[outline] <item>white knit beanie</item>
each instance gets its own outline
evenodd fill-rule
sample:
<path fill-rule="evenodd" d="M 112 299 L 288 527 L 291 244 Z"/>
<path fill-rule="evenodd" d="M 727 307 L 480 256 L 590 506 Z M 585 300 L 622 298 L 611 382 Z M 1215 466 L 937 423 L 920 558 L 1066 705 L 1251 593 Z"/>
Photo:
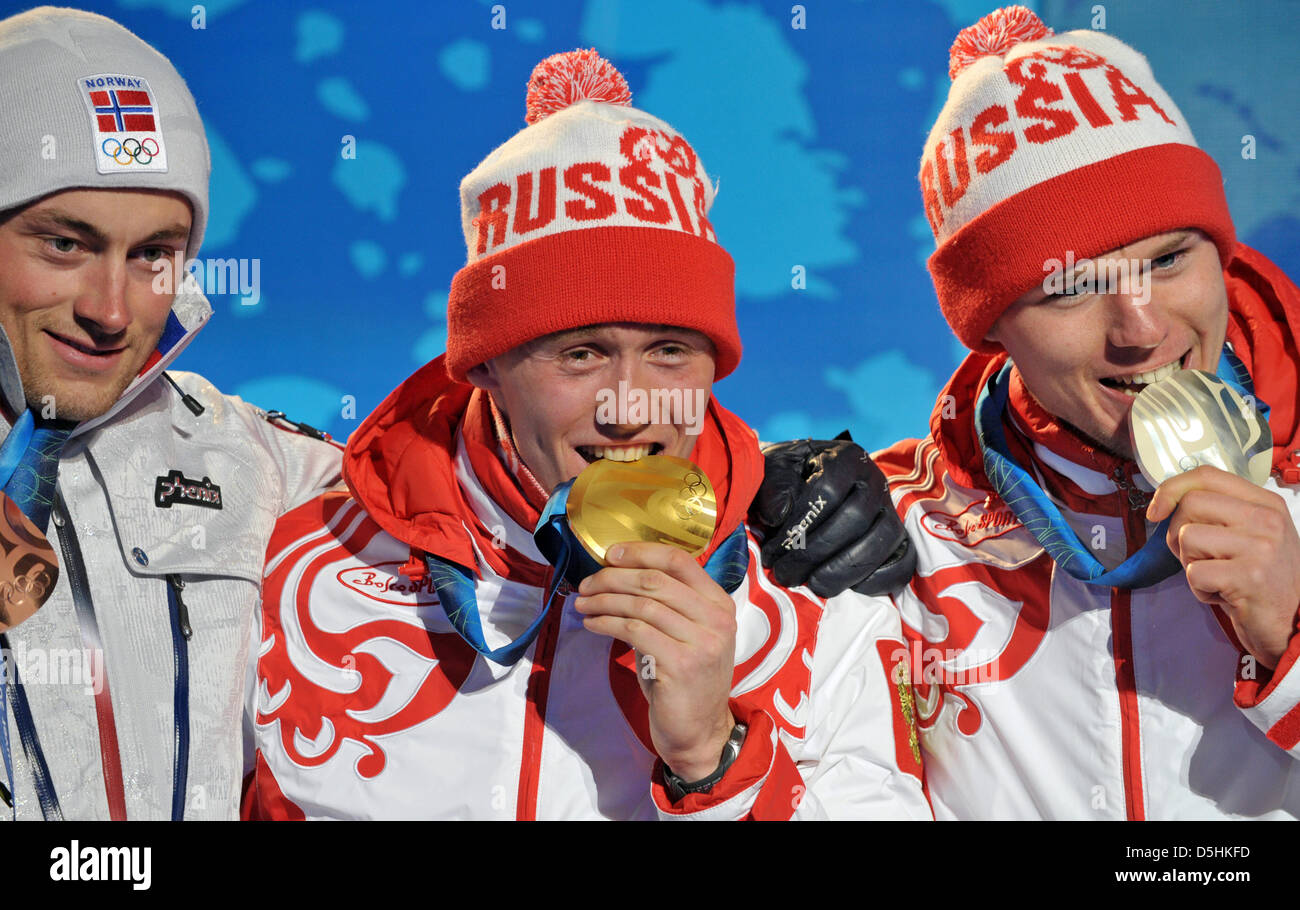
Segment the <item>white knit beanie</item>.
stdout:
<path fill-rule="evenodd" d="M 50 194 L 72 188 L 106 189 L 137 188 L 177 191 L 186 197 L 194 211 L 187 255 L 196 256 L 203 237 L 207 217 L 210 158 L 203 125 L 193 99 L 182 78 L 166 58 L 122 26 L 103 16 L 72 9 L 41 7 L 0 21 L 0 98 L 5 98 L 5 122 L 0 134 L 0 212 L 20 207 Z"/>
<path fill-rule="evenodd" d="M 1213 238 L 1225 266 L 1236 244 L 1218 165 L 1198 147 L 1185 118 L 1158 82 L 1144 56 L 1108 34 L 1082 30 L 1055 35 L 1028 8 L 1013 6 L 995 11 L 959 34 L 950 51 L 950 94 L 925 144 L 919 175 L 925 210 L 938 247 L 928 263 L 945 317 L 962 342 L 976 350 L 991 350 L 984 337 L 1006 307 L 1044 278 L 1044 263 L 1071 252 L 1076 260 L 1092 257 L 1167 231 L 1196 227 Z"/>

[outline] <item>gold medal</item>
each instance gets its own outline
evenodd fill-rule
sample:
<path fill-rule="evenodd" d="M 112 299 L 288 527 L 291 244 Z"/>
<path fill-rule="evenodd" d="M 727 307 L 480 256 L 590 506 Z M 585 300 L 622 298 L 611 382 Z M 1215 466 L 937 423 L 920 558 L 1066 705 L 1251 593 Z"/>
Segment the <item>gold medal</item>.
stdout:
<path fill-rule="evenodd" d="M 594 462 L 579 474 L 568 495 L 566 511 L 570 529 L 596 561 L 605 566 L 605 555 L 609 548 L 619 543 L 646 541 L 673 545 L 696 557 L 705 551 L 715 531 L 717 505 L 712 485 L 702 470 L 689 460 L 667 455 L 652 455 L 633 462 L 619 462 L 603 459 Z"/>
<path fill-rule="evenodd" d="M 1135 399 L 1130 416 L 1130 431 L 1136 460 L 1144 476 L 1155 486 L 1178 474 L 1205 464 L 1238 475 L 1262 486 L 1271 472 L 1272 435 L 1266 417 L 1220 378 L 1206 371 L 1180 370 L 1165 379 L 1146 387 Z"/>

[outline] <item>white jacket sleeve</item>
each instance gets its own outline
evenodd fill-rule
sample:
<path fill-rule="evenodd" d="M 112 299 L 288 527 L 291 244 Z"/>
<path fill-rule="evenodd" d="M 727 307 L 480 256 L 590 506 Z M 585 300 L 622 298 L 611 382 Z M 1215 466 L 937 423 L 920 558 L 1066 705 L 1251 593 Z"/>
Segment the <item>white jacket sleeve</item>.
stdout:
<path fill-rule="evenodd" d="M 278 511 L 283 514 L 341 483 L 341 467 L 342 447 L 336 443 L 319 439 L 292 429 L 283 428 L 267 420 L 265 411 L 239 399 L 233 399 L 237 404 L 237 410 L 249 432 L 261 441 L 283 480 L 283 498 Z"/>
<path fill-rule="evenodd" d="M 216 431 L 225 432 L 247 440 L 269 460 L 268 467 L 277 482 L 266 486 L 279 492 L 279 501 L 274 504 L 274 514 L 281 515 L 341 483 L 342 445 L 324 440 L 268 422 L 266 411 L 235 396 L 223 394 L 203 376 L 183 371 L 170 371 L 169 376 L 184 391 L 214 410 L 208 412 L 210 421 L 216 420 Z M 174 408 L 180 409 L 178 397 Z"/>

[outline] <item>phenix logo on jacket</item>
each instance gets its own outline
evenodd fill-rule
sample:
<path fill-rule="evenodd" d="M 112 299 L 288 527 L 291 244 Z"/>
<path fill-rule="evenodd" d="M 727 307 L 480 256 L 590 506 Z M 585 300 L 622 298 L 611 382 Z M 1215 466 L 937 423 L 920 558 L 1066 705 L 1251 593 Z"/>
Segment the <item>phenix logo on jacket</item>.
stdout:
<path fill-rule="evenodd" d="M 970 407 L 944 417 L 945 396 L 970 404 L 1007 356 L 971 354 L 952 379 L 932 417 L 930 437 L 898 444 L 877 457 L 918 552 L 918 573 L 896 600 L 913 657 L 913 688 L 930 798 L 938 818 L 1185 818 L 1300 817 L 1300 672 L 1291 669 L 1300 651 L 1297 635 L 1274 672 L 1257 665 L 1240 647 L 1225 616 L 1194 598 L 1181 571 L 1157 584 L 1125 590 L 1083 583 L 1061 569 L 993 491 L 986 477 Z M 1034 402 L 1013 371 L 1004 430 L 1013 453 L 1057 504 L 1070 527 L 1108 568 L 1140 549 L 1151 529 L 1143 515 L 1150 489 L 1133 464 L 1088 445 Z M 1300 479 L 1291 453 L 1298 448 L 1297 329 L 1300 325 L 1300 292 L 1279 270 L 1256 252 L 1240 246 L 1224 273 L 1230 303 L 1229 342 L 1254 379 L 1257 396 L 1270 405 L 1275 472 L 1267 487 L 1283 496 L 1300 523 Z"/>
<path fill-rule="evenodd" d="M 898 617 L 887 602 L 850 593 L 823 602 L 804 589 L 784 590 L 758 568 L 758 547 L 751 541 L 748 574 L 735 593 L 738 628 L 732 711 L 749 729 L 738 759 L 710 794 L 690 794 L 674 805 L 664 791 L 637 674 L 654 671 L 621 642 L 586 631 L 569 595 L 550 612 L 536 640 L 517 663 L 504 667 L 480 657 L 452 627 L 423 573 L 422 552 L 471 568 L 484 636 L 493 648 L 516 636 L 537 616 L 550 571 L 530 534 L 538 516 L 503 461 L 486 395 L 447 378 L 441 357 L 402 384 L 353 435 L 344 463 L 351 494 L 326 494 L 282 518 L 268 552 L 261 647 L 255 696 L 257 766 L 247 788 L 244 815 L 253 818 L 777 818 L 827 816 L 929 817 L 906 701 L 893 679 L 907 671 Z M 752 430 L 714 403 L 692 457 L 713 479 L 720 500 L 717 544 L 738 526 L 761 477 L 762 462 Z"/>

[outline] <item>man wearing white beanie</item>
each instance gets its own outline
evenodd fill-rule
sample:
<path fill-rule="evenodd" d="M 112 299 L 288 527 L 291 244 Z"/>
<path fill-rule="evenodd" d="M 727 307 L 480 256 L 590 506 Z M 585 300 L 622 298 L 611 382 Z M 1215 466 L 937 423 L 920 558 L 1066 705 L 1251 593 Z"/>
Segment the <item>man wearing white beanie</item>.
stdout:
<path fill-rule="evenodd" d="M 196 257 L 207 220 L 209 156 L 201 118 L 182 78 L 164 57 L 111 19 L 74 10 L 43 7 L 0 21 L 0 94 L 17 99 L 0 141 L 0 414 L 7 429 L 0 452 L 0 514 L 11 520 L 0 531 L 11 569 L 0 580 L 0 643 L 7 657 L 2 704 L 12 712 L 1 729 L 3 814 L 26 818 L 178 819 L 235 817 L 243 768 L 241 704 L 268 539 L 277 516 L 335 484 L 340 473 L 336 446 L 292 431 L 299 427 L 219 392 L 197 374 L 164 373 L 212 314 L 197 288 L 159 283 L 158 264 Z M 864 495 L 867 480 L 850 446 L 805 444 L 783 451 L 778 487 L 764 499 L 773 525 L 801 521 L 790 509 L 802 496 L 871 507 L 884 492 Z M 890 515 L 865 536 L 843 537 L 845 524 L 808 528 L 809 552 L 794 558 L 822 585 L 892 584 L 901 563 L 882 576 L 872 574 L 903 534 Z M 55 533 L 42 563 L 14 544 L 41 545 L 52 518 Z"/>
<path fill-rule="evenodd" d="M 23 818 L 158 819 L 234 818 L 242 775 L 241 699 L 266 542 L 277 514 L 337 481 L 340 455 L 334 445 L 274 426 L 263 412 L 219 392 L 197 374 L 163 374 L 211 315 L 210 305 L 195 288 L 155 288 L 157 261 L 196 256 L 207 220 L 209 157 L 202 121 L 184 81 L 166 59 L 123 27 L 96 14 L 44 7 L 0 21 L 0 94 L 13 100 L 0 139 L 0 400 L 5 436 L 0 448 L 2 490 L 30 521 L 29 536 L 50 534 L 58 580 L 9 568 L 0 585 L 8 598 L 50 587 L 47 604 L 20 625 L 4 624 L 6 726 L 2 816 Z"/>
<path fill-rule="evenodd" d="M 1300 635 L 1296 634 L 1300 587 L 1300 418 L 1297 397 L 1300 291 L 1276 266 L 1236 241 L 1220 174 L 1141 55 L 1111 36 L 1083 30 L 1056 35 L 1024 7 L 1008 7 L 961 32 L 951 50 L 949 97 L 926 143 L 919 175 L 924 207 L 938 247 L 928 263 L 945 317 L 971 353 L 939 396 L 928 439 L 905 441 L 878 456 L 918 552 L 918 573 L 897 599 L 913 654 L 915 695 L 931 800 L 938 818 L 1282 818 L 1300 815 Z M 1216 414 L 1245 428 L 1210 448 L 1160 461 L 1171 445 L 1208 443 Z M 1191 382 L 1215 396 L 1159 418 L 1148 402 L 1197 402 Z M 1228 470 L 1234 445 L 1250 479 Z M 1267 429 L 1249 404 L 1268 405 Z"/>

